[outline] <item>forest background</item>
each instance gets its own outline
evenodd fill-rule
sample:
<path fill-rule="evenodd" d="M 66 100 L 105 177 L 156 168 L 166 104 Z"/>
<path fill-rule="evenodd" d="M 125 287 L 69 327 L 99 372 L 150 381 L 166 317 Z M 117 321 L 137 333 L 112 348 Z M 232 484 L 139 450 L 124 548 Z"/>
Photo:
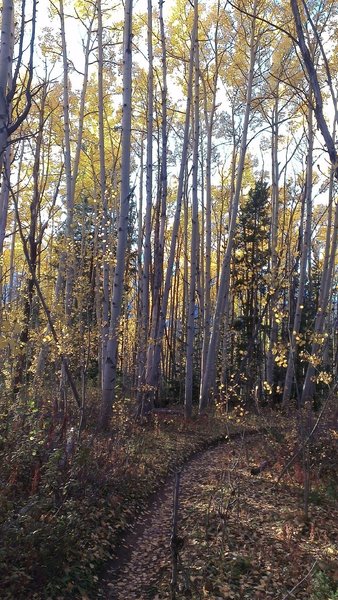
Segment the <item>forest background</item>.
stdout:
<path fill-rule="evenodd" d="M 3 0 L 0 63 L 0 145 L 1 169 L 0 218 L 0 344 L 1 446 L 5 464 L 4 520 L 20 511 L 29 497 L 45 493 L 51 503 L 32 522 L 64 506 L 50 482 L 61 478 L 65 486 L 75 460 L 94 461 L 98 451 L 109 454 L 106 435 L 127 441 L 131 426 L 137 428 L 156 408 L 174 404 L 183 406 L 186 423 L 196 414 L 243 414 L 273 409 L 298 417 L 302 449 L 318 416 L 334 406 L 337 382 L 338 306 L 337 281 L 337 196 L 338 160 L 336 148 L 337 101 L 337 7 L 335 1 L 184 1 L 111 4 L 102 0 L 32 2 Z M 80 453 L 94 444 L 91 458 Z M 26 531 L 15 532 L 24 544 Z M 20 582 L 27 565 L 16 573 Z"/>

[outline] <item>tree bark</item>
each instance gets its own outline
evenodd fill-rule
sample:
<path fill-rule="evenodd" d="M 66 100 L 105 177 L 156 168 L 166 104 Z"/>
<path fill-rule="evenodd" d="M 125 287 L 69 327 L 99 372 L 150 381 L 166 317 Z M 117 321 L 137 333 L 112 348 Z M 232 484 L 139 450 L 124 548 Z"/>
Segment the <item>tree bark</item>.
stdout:
<path fill-rule="evenodd" d="M 304 197 L 306 205 L 306 218 L 305 231 L 303 232 L 302 241 L 300 266 L 299 277 L 299 284 L 295 314 L 292 329 L 290 333 L 290 345 L 288 357 L 287 371 L 285 377 L 282 403 L 283 407 L 287 407 L 289 403 L 290 399 L 293 379 L 295 378 L 295 365 L 297 349 L 297 338 L 300 331 L 303 307 L 305 296 L 305 289 L 307 270 L 309 250 L 311 243 L 312 205 L 312 188 L 313 154 L 313 111 L 311 106 L 309 106 L 308 117 L 308 144 L 307 163 L 306 184 Z M 295 383 L 297 387 L 297 381 Z"/>
<path fill-rule="evenodd" d="M 104 128 L 104 97 L 103 74 L 103 34 L 102 11 L 102 5 L 101 0 L 97 0 L 98 26 L 98 105 L 99 127 L 99 147 L 100 169 L 99 181 L 100 185 L 100 206 L 102 213 L 101 224 L 103 261 L 102 270 L 103 277 L 102 292 L 102 317 L 101 333 L 102 355 L 102 364 L 104 364 L 106 359 L 106 351 L 109 333 L 109 282 L 110 274 L 109 263 L 107 259 L 108 243 L 108 205 L 106 195 L 106 180 L 105 157 Z"/>
<path fill-rule="evenodd" d="M 2 169 L 3 157 L 7 147 L 8 137 L 8 126 L 10 121 L 9 106 L 7 96 L 9 80 L 11 74 L 13 58 L 13 33 L 14 5 L 13 0 L 3 0 L 2 7 L 1 33 L 0 42 L 0 166 Z"/>
<path fill-rule="evenodd" d="M 164 335 L 170 289 L 171 289 L 173 268 L 174 264 L 176 247 L 179 229 L 185 178 L 186 165 L 188 154 L 190 119 L 192 95 L 193 73 L 193 59 L 194 45 L 192 42 L 190 51 L 187 98 L 185 114 L 184 136 L 178 181 L 178 185 L 176 199 L 176 208 L 173 222 L 171 239 L 169 252 L 163 293 L 159 321 L 158 334 L 156 338 L 152 340 L 148 350 L 149 356 L 147 379 L 148 386 L 154 390 L 158 387 L 161 352 L 162 343 Z M 194 33 L 191 38 L 194 39 Z"/>
<path fill-rule="evenodd" d="M 279 133 L 279 86 L 277 86 L 275 102 L 272 115 L 271 158 L 272 163 L 271 176 L 272 181 L 271 190 L 272 211 L 271 228 L 271 282 L 272 292 L 269 310 L 270 320 L 270 328 L 266 370 L 266 378 L 271 391 L 273 391 L 274 383 L 274 348 L 277 341 L 278 333 L 278 325 L 275 318 L 274 309 L 276 296 L 275 291 L 278 284 L 278 257 L 277 253 L 278 235 L 279 209 L 279 170 L 278 155 Z"/>
<path fill-rule="evenodd" d="M 63 261 L 65 265 L 66 277 L 65 306 L 65 311 L 67 322 L 70 325 L 72 308 L 72 298 L 74 282 L 74 269 L 72 252 L 73 232 L 73 219 L 74 207 L 73 184 L 71 158 L 71 143 L 70 120 L 69 91 L 69 74 L 67 50 L 64 9 L 63 0 L 59 0 L 59 13 L 61 29 L 62 58 L 63 60 L 63 119 L 64 141 L 65 146 L 64 153 L 64 158 L 66 182 L 66 206 L 67 210 L 66 219 L 66 249 L 63 255 Z"/>
<path fill-rule="evenodd" d="M 199 101 L 200 97 L 199 92 L 199 53 L 198 30 L 198 0 L 194 1 L 194 37 L 192 41 L 194 46 L 194 127 L 193 150 L 193 159 L 192 206 L 191 229 L 190 277 L 188 310 L 187 319 L 186 365 L 185 386 L 185 417 L 189 419 L 192 415 L 193 368 L 195 328 L 195 306 L 198 251 L 198 172 L 199 150 Z"/>
<path fill-rule="evenodd" d="M 246 98 L 246 103 L 240 152 L 236 182 L 236 188 L 231 209 L 230 221 L 228 235 L 227 245 L 223 261 L 221 274 L 212 328 L 205 367 L 203 377 L 201 380 L 199 409 L 201 413 L 206 409 L 211 391 L 215 384 L 216 369 L 222 320 L 226 304 L 229 291 L 230 271 L 231 258 L 234 240 L 241 187 L 243 175 L 245 159 L 247 148 L 247 141 L 253 84 L 254 72 L 254 67 L 256 56 L 257 43 L 255 39 L 256 35 L 256 23 L 254 18 L 251 29 L 250 44 L 250 60 L 247 89 Z"/>
<path fill-rule="evenodd" d="M 323 137 L 331 163 L 335 179 L 338 181 L 338 157 L 335 145 L 335 139 L 331 134 L 324 116 L 323 109 L 323 101 L 319 82 L 315 66 L 308 47 L 306 43 L 300 14 L 297 0 L 290 0 L 291 7 L 297 32 L 299 48 L 302 56 L 303 62 L 309 78 L 315 101 L 314 112 L 318 127 Z M 330 258 L 329 258 L 327 271 L 323 273 L 321 283 L 320 296 L 314 329 L 314 335 L 317 336 L 323 332 L 330 291 L 332 284 L 332 280 L 337 242 L 338 216 L 338 207 L 336 207 L 334 227 L 332 237 Z M 310 361 L 308 365 L 301 398 L 301 403 L 310 402 L 313 398 L 315 387 L 314 379 L 315 369 L 313 362 Z M 322 346 L 316 342 L 312 346 L 311 354 L 314 358 Z"/>
<path fill-rule="evenodd" d="M 140 405 L 139 410 L 143 415 L 144 409 L 143 405 L 148 395 L 147 389 L 144 388 L 146 381 L 146 361 L 148 338 L 150 315 L 150 287 L 151 265 L 151 242 L 153 191 L 153 154 L 154 106 L 154 88 L 153 57 L 153 47 L 152 38 L 153 34 L 152 13 L 152 1 L 148 0 L 147 46 L 148 50 L 147 107 L 147 142 L 146 165 L 146 201 L 145 222 L 144 255 L 141 292 L 141 315 L 138 357 L 138 400 Z"/>
<path fill-rule="evenodd" d="M 116 374 L 117 352 L 119 333 L 119 323 L 121 311 L 125 268 L 125 258 L 128 235 L 128 221 L 131 191 L 130 186 L 130 155 L 131 133 L 131 122 L 132 110 L 131 106 L 132 90 L 132 0 L 126 0 L 124 14 L 123 59 L 123 101 L 122 124 L 121 157 L 120 211 L 119 218 L 116 260 L 111 303 L 111 314 L 107 352 L 103 373 L 103 383 L 101 412 L 99 425 L 101 429 L 108 429 L 111 417 L 113 403 L 116 390 Z"/>

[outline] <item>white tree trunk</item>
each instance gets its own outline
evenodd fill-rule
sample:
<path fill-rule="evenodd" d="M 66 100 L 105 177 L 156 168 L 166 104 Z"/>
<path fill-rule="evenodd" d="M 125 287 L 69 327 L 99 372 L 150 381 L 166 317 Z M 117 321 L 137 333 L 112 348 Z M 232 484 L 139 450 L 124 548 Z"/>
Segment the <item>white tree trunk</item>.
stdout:
<path fill-rule="evenodd" d="M 155 339 L 152 339 L 148 349 L 147 370 L 147 384 L 152 389 L 158 388 L 161 350 L 165 329 L 165 325 L 174 263 L 175 259 L 176 247 L 179 229 L 184 188 L 185 175 L 189 142 L 190 114 L 191 110 L 193 75 L 193 58 L 194 46 L 192 42 L 190 52 L 187 98 L 185 115 L 184 135 L 180 167 L 176 200 L 176 208 L 173 222 L 171 239 L 163 293 L 159 319 L 158 334 Z"/>
<path fill-rule="evenodd" d="M 69 74 L 67 50 L 64 9 L 63 0 L 59 0 L 59 12 L 61 31 L 62 57 L 63 61 L 63 119 L 64 141 L 64 158 L 66 182 L 66 242 L 67 246 L 60 259 L 65 266 L 66 278 L 65 305 L 65 311 L 67 322 L 70 325 L 72 308 L 72 293 L 74 281 L 74 269 L 72 253 L 73 229 L 73 216 L 74 206 L 73 187 L 71 157 L 71 147 L 69 93 Z"/>
<path fill-rule="evenodd" d="M 299 46 L 304 66 L 308 74 L 314 97 L 314 113 L 318 127 L 324 139 L 332 166 L 335 179 L 338 180 L 338 156 L 335 144 L 335 135 L 331 136 L 323 111 L 323 100 L 317 73 L 309 49 L 306 44 L 302 23 L 297 0 L 290 0 L 291 7 L 297 32 Z M 323 271 L 321 283 L 320 295 L 314 329 L 314 333 L 315 337 L 320 335 L 323 331 L 330 292 L 332 285 L 332 280 L 337 244 L 338 216 L 338 207 L 336 207 L 334 226 L 331 244 L 330 257 L 328 261 L 328 269 Z M 302 392 L 301 405 L 311 401 L 313 397 L 315 386 L 314 378 L 315 368 L 310 360 L 307 370 Z M 325 344 L 321 344 L 314 342 L 311 352 L 314 357 L 318 358 L 317 354 L 325 348 Z"/>
<path fill-rule="evenodd" d="M 278 279 L 278 257 L 277 253 L 278 235 L 279 209 L 279 169 L 278 154 L 279 132 L 279 86 L 277 85 L 275 102 L 273 110 L 272 119 L 271 154 L 271 160 L 272 164 L 271 175 L 272 182 L 271 189 L 272 215 L 271 224 L 271 285 L 274 290 L 276 288 Z M 273 389 L 274 379 L 274 348 L 277 341 L 278 333 L 278 325 L 275 318 L 274 308 L 275 302 L 275 294 L 272 294 L 269 308 L 270 322 L 269 345 L 267 359 L 266 378 L 271 390 Z"/>
<path fill-rule="evenodd" d="M 212 101 L 211 108 L 208 115 L 208 94 L 210 86 L 209 77 L 204 84 L 204 117 L 207 134 L 206 173 L 206 180 L 205 184 L 206 194 L 205 219 L 205 251 L 201 256 L 202 262 L 205 258 L 203 293 L 204 291 L 203 306 L 203 336 L 201 366 L 201 378 L 203 378 L 204 369 L 206 362 L 210 336 L 211 310 L 211 239 L 212 235 L 211 228 L 212 196 L 212 178 L 211 173 L 212 151 L 212 139 L 214 122 L 216 110 L 216 98 L 219 74 L 219 70 L 220 62 L 218 54 L 218 28 L 219 22 L 217 18 L 213 43 L 214 43 L 214 52 L 215 72 L 212 79 L 213 90 L 211 90 L 212 96 Z M 218 1 L 217 7 L 218 17 L 220 13 L 220 2 Z"/>
<path fill-rule="evenodd" d="M 146 380 L 146 361 L 148 338 L 150 310 L 150 286 L 151 264 L 151 237 L 152 221 L 153 189 L 153 131 L 154 111 L 153 107 L 154 101 L 153 45 L 152 40 L 153 33 L 152 16 L 152 1 L 148 0 L 148 12 L 147 35 L 148 57 L 147 97 L 147 141 L 146 164 L 146 203 L 145 222 L 144 255 L 141 292 L 141 315 L 138 357 L 138 392 L 139 402 L 144 403 L 147 393 L 144 387 Z M 140 406 L 141 413 L 144 407 Z"/>
<path fill-rule="evenodd" d="M 285 377 L 282 404 L 285 408 L 290 400 L 292 385 L 295 374 L 295 364 L 297 349 L 297 337 L 299 333 L 301 324 L 302 312 L 305 295 L 305 289 L 307 270 L 309 251 L 311 243 L 312 207 L 312 182 L 313 160 L 313 110 L 310 105 L 308 115 L 308 144 L 307 163 L 306 184 L 304 198 L 306 205 L 306 222 L 302 240 L 299 279 L 299 286 L 293 325 L 290 334 L 290 345 L 288 357 L 287 371 Z"/>
<path fill-rule="evenodd" d="M 123 61 L 123 102 L 122 125 L 121 156 L 120 208 L 116 258 L 111 305 L 111 315 L 106 360 L 104 365 L 102 399 L 100 422 L 101 429 L 106 429 L 109 425 L 115 392 L 116 378 L 117 352 L 119 333 L 119 323 L 121 311 L 125 268 L 125 258 L 128 235 L 128 222 L 131 190 L 130 189 L 130 155 L 131 133 L 131 120 L 132 112 L 131 108 L 132 88 L 132 0 L 126 0 L 124 12 Z"/>
<path fill-rule="evenodd" d="M 13 27 L 14 11 L 13 0 L 3 0 L 0 45 L 0 176 L 3 174 L 0 196 L 0 256 L 2 256 L 7 221 L 9 190 L 10 164 L 10 149 L 7 145 L 9 140 L 8 130 L 11 108 L 8 102 L 7 97 L 8 88 L 11 83 L 13 55 Z"/>
<path fill-rule="evenodd" d="M 199 53 L 198 30 L 198 0 L 194 1 L 194 36 L 192 40 L 194 47 L 194 127 L 193 150 L 193 161 L 192 206 L 191 229 L 190 277 L 188 310 L 187 317 L 186 363 L 185 388 L 185 414 L 186 418 L 190 418 L 192 414 L 193 365 L 195 326 L 195 310 L 196 282 L 198 254 L 198 171 L 199 149 Z"/>
<path fill-rule="evenodd" d="M 13 15 L 14 9 L 13 0 L 3 0 L 2 7 L 1 32 L 0 45 L 0 166 L 2 166 L 4 152 L 6 151 L 8 139 L 8 126 L 10 118 L 7 97 L 8 85 L 10 74 L 12 69 L 13 53 Z"/>
<path fill-rule="evenodd" d="M 211 333 L 206 362 L 203 377 L 201 380 L 199 409 L 201 413 L 206 409 L 209 399 L 210 393 L 215 383 L 217 358 L 218 356 L 220 333 L 222 328 L 222 321 L 229 291 L 230 273 L 231 258 L 235 232 L 241 187 L 246 153 L 247 149 L 247 139 L 249 124 L 254 73 L 254 68 L 256 56 L 255 27 L 256 22 L 254 18 L 252 25 L 250 43 L 250 60 L 247 89 L 246 98 L 246 103 L 239 159 L 236 182 L 236 188 L 231 209 L 227 245 L 223 261 L 221 275 Z"/>
<path fill-rule="evenodd" d="M 102 270 L 102 275 L 103 283 L 102 288 L 103 292 L 102 301 L 102 328 L 101 332 L 102 352 L 102 364 L 104 364 L 106 359 L 106 351 L 109 333 L 109 282 L 110 274 L 109 263 L 106 256 L 108 247 L 108 207 L 106 195 L 106 180 L 105 157 L 104 132 L 104 100 L 103 77 L 103 36 L 102 9 L 101 0 L 97 0 L 98 22 L 98 105 L 99 127 L 99 142 L 100 174 L 99 178 L 100 188 L 100 208 L 102 212 L 101 224 L 103 261 Z"/>
<path fill-rule="evenodd" d="M 156 216 L 156 230 L 153 259 L 154 263 L 153 290 L 150 333 L 149 335 L 146 360 L 146 374 L 145 379 L 147 392 L 143 397 L 143 403 L 139 410 L 142 412 L 147 412 L 152 408 L 155 396 L 158 391 L 157 381 L 154 377 L 154 362 L 156 359 L 154 352 L 158 346 L 160 322 L 161 300 L 161 296 L 163 281 L 163 263 L 164 243 L 166 216 L 167 192 L 167 155 L 168 135 L 167 112 L 167 60 L 166 41 L 164 24 L 163 9 L 164 0 L 160 0 L 159 5 L 159 18 L 161 42 L 162 76 L 161 101 L 161 133 L 162 141 L 161 158 L 160 181 L 160 194 L 159 205 Z"/>

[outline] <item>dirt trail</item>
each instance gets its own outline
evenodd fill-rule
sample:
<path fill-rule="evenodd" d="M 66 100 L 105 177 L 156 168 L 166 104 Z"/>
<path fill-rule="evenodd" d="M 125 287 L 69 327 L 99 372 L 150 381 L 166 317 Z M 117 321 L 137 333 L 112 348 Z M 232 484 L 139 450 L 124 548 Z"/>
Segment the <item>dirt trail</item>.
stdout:
<path fill-rule="evenodd" d="M 305 523 L 302 517 L 303 485 L 295 480 L 295 475 L 288 477 L 277 486 L 275 482 L 281 465 L 274 463 L 272 445 L 262 433 L 253 432 L 242 438 L 238 435 L 226 442 L 200 453 L 185 464 L 181 475 L 178 535 L 183 536 L 184 542 L 180 555 L 179 589 L 177 600 L 189 597 L 195 600 L 268 600 L 284 600 L 290 597 L 307 600 L 311 597 L 311 579 L 319 564 L 331 569 L 333 556 L 338 556 L 338 511 L 335 505 L 321 497 L 321 502 L 311 504 L 310 521 Z M 149 504 L 148 509 L 134 524 L 118 551 L 118 555 L 106 577 L 105 592 L 100 597 L 106 600 L 168 600 L 170 595 L 171 561 L 170 545 L 174 478 L 170 479 Z M 251 467 L 265 463 L 270 465 L 262 471 Z"/>
<path fill-rule="evenodd" d="M 163 578 L 164 570 L 169 582 L 171 561 L 170 544 L 172 516 L 174 478 L 172 477 L 159 491 L 145 513 L 138 518 L 132 529 L 126 536 L 116 559 L 107 575 L 109 579 L 106 595 L 107 600 L 149 600 L 156 597 L 158 580 Z M 205 481 L 217 479 L 224 470 L 224 465 L 231 450 L 231 444 L 229 440 L 215 447 L 206 450 L 191 459 L 182 469 L 180 488 L 180 499 L 179 524 L 185 519 L 187 510 L 193 499 L 195 502 L 200 487 Z"/>

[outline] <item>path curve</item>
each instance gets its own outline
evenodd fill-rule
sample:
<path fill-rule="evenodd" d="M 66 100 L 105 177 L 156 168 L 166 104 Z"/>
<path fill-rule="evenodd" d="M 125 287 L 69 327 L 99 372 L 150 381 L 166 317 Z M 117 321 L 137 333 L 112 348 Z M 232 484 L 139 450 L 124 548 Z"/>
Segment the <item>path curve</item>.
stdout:
<path fill-rule="evenodd" d="M 172 476 L 158 492 L 146 510 L 135 522 L 123 540 L 117 556 L 107 574 L 106 600 L 150 600 L 156 597 L 157 582 L 165 573 L 170 580 L 170 569 L 171 561 L 170 544 L 172 517 L 174 476 Z M 199 488 L 208 480 L 220 477 L 231 451 L 231 442 L 244 435 L 238 433 L 214 447 L 204 450 L 193 457 L 181 468 L 179 523 L 184 521 L 185 513 L 189 508 L 190 500 L 198 495 Z M 249 435 L 251 439 L 257 432 L 246 432 L 245 437 Z"/>

